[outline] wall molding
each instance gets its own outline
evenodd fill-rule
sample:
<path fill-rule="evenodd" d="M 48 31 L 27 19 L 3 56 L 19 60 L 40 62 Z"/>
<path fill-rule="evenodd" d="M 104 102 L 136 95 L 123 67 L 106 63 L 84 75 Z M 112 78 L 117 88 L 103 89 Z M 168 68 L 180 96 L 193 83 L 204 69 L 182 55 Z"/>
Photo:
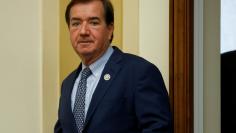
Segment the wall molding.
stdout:
<path fill-rule="evenodd" d="M 203 29 L 203 4 L 203 0 L 195 0 L 194 3 L 194 133 L 203 133 L 204 128 L 203 124 L 204 125 L 203 109 L 204 103 L 203 85 L 204 81 L 203 66 L 203 60 L 204 62 L 203 53 L 203 38 L 204 34 Z"/>

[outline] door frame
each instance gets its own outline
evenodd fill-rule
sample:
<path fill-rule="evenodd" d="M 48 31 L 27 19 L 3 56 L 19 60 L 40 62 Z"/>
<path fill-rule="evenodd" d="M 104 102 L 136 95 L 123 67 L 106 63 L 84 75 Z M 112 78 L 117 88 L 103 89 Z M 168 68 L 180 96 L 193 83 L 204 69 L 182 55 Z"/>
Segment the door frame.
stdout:
<path fill-rule="evenodd" d="M 174 124 L 173 122 L 174 128 L 174 133 L 193 133 L 193 116 L 194 118 L 193 111 L 193 53 L 194 43 L 193 37 L 194 27 L 193 23 L 194 9 L 194 0 L 170 0 L 170 96 L 171 106 L 173 114 Z"/>

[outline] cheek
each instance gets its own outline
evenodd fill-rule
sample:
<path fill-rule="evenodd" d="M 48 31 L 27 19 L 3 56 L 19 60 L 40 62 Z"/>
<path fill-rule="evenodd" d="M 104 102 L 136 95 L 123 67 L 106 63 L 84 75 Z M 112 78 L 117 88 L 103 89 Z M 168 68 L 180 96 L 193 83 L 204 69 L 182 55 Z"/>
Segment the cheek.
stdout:
<path fill-rule="evenodd" d="M 70 34 L 70 39 L 72 47 L 74 48 L 78 47 L 76 46 L 77 44 L 76 45 L 77 40 L 76 42 L 76 36 L 74 34 Z"/>
<path fill-rule="evenodd" d="M 101 31 L 103 32 L 98 32 L 96 35 L 97 39 L 100 41 L 105 42 L 103 41 L 109 40 L 109 33 L 106 31 Z"/>
<path fill-rule="evenodd" d="M 74 31 L 70 31 L 70 39 L 73 44 L 77 39 L 78 35 L 77 37 L 78 32 Z"/>

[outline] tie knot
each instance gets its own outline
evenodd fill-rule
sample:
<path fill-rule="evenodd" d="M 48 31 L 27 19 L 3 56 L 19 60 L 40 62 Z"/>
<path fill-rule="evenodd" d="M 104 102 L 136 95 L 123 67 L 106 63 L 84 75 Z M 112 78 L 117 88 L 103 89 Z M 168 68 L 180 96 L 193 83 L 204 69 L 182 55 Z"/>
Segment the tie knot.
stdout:
<path fill-rule="evenodd" d="M 83 69 L 82 73 L 82 77 L 80 78 L 84 79 L 87 79 L 92 73 L 89 67 L 85 67 L 87 68 Z"/>

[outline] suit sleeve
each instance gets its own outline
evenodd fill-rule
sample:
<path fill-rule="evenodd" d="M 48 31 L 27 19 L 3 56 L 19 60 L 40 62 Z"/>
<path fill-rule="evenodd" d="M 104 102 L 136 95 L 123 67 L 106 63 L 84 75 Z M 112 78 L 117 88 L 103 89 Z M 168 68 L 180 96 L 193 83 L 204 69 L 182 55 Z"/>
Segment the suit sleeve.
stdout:
<path fill-rule="evenodd" d="M 62 128 L 59 120 L 57 120 L 57 121 L 54 128 L 54 133 L 63 133 L 62 130 Z"/>
<path fill-rule="evenodd" d="M 59 115 L 60 111 L 60 108 L 61 104 L 60 106 L 61 102 L 61 97 L 60 95 L 59 103 L 58 116 L 58 120 L 57 120 L 55 125 L 54 128 L 54 133 L 63 133 L 62 127 Z M 63 83 L 62 82 L 62 87 L 61 88 L 63 87 Z M 61 89 L 61 94 L 63 93 Z"/>
<path fill-rule="evenodd" d="M 161 74 L 157 68 L 153 65 L 151 64 L 146 67 L 142 68 L 142 69 L 141 73 L 140 71 L 138 77 L 135 91 L 134 95 L 135 109 L 136 115 L 138 119 L 140 128 L 142 129 L 142 133 L 172 133 L 172 124 L 170 108 L 169 99 L 168 94 L 163 81 Z"/>
<path fill-rule="evenodd" d="M 54 128 L 54 133 L 63 133 L 61 123 L 59 118 L 60 104 L 59 102 L 58 118 L 58 120 L 57 120 L 55 125 Z"/>

